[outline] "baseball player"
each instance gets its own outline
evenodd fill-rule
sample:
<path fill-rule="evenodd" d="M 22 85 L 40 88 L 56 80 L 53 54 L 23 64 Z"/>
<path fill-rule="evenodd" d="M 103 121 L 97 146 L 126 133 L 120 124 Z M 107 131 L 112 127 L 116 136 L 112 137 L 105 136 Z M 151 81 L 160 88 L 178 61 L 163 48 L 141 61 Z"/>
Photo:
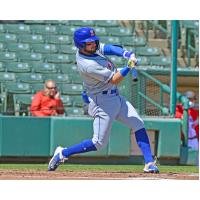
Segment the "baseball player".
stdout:
<path fill-rule="evenodd" d="M 134 53 L 125 50 L 121 47 L 116 45 L 104 44 L 99 43 L 99 37 L 96 36 L 94 29 L 87 27 L 78 28 L 74 33 L 74 41 L 75 45 L 78 49 L 76 56 L 77 66 L 83 81 L 84 86 L 87 90 L 88 97 L 84 96 L 85 100 L 88 104 L 88 114 L 94 118 L 93 127 L 93 138 L 85 140 L 78 144 L 67 148 L 57 147 L 52 158 L 49 163 L 48 170 L 53 171 L 70 156 L 74 154 L 92 151 L 97 151 L 103 148 L 107 145 L 113 121 L 118 120 L 127 125 L 130 129 L 134 129 L 137 143 L 139 146 L 144 157 L 145 162 L 144 171 L 146 173 L 160 173 L 152 157 L 149 140 L 145 129 L 143 120 L 140 117 L 133 106 L 122 96 L 119 93 L 117 86 L 128 74 L 137 62 L 137 60 Z M 111 55 L 120 56 L 128 60 L 128 65 L 118 71 L 114 65 L 107 56 Z"/>

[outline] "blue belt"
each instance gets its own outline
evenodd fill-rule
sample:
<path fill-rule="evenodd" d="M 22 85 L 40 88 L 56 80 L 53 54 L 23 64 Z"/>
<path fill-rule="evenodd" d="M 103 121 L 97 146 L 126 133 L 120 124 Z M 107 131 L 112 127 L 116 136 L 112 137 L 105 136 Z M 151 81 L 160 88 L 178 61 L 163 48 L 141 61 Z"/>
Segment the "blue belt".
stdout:
<path fill-rule="evenodd" d="M 115 90 L 110 90 L 110 92 L 108 91 L 103 91 L 102 94 L 113 94 L 117 93 L 117 89 L 113 89 Z"/>

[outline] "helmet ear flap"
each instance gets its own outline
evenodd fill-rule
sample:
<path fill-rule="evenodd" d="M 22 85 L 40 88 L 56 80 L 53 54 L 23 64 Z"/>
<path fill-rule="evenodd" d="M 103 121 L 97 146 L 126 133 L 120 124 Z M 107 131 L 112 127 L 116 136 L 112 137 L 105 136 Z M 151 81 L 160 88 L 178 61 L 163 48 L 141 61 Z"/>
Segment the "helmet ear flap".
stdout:
<path fill-rule="evenodd" d="M 80 48 L 78 49 L 84 49 L 86 47 L 86 43 L 81 43 L 79 44 Z"/>
<path fill-rule="evenodd" d="M 86 45 L 85 43 L 82 43 L 78 41 L 74 40 L 75 46 L 80 49 L 84 49 Z"/>
<path fill-rule="evenodd" d="M 99 40 L 95 40 L 96 46 L 96 50 L 100 49 L 99 48 Z"/>

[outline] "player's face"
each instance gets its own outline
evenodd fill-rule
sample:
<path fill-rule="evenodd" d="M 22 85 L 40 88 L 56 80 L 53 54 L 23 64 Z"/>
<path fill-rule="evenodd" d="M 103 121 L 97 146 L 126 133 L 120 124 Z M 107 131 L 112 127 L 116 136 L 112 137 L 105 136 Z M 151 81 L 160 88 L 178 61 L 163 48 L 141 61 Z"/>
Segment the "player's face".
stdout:
<path fill-rule="evenodd" d="M 96 52 L 96 48 L 97 46 L 95 41 L 93 42 L 86 42 L 86 45 L 84 51 L 89 54 L 92 54 Z"/>

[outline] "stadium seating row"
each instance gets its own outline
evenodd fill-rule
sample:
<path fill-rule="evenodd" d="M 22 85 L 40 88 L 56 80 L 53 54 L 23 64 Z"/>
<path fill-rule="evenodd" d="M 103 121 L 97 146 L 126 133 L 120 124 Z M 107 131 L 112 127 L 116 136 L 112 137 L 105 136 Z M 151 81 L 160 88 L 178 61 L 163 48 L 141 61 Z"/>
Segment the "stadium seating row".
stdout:
<path fill-rule="evenodd" d="M 70 47 L 70 49 L 74 50 L 73 39 L 71 36 L 63 35 L 50 35 L 30 34 L 18 34 L 0 33 L 0 50 L 5 48 L 8 47 L 12 49 L 15 47 L 15 49 L 20 49 L 26 48 L 29 50 L 32 46 L 38 49 L 38 47 L 44 47 L 44 45 L 49 45 L 49 48 L 48 46 L 44 49 L 47 50 L 52 46 L 53 48 L 52 50 L 56 49 L 56 45 L 55 47 L 53 46 L 57 44 L 58 47 L 64 45 L 63 47 L 67 45 L 73 45 L 68 47 Z M 102 43 L 121 44 L 119 45 L 137 47 L 144 46 L 146 45 L 146 41 L 144 37 L 143 37 L 135 36 L 137 37 L 129 36 L 122 37 L 118 36 L 105 36 L 107 35 L 101 36 L 103 35 L 98 34 Z M 34 44 L 36 45 L 31 45 Z"/>
<path fill-rule="evenodd" d="M 114 20 L 25 20 L 24 23 L 27 24 L 54 24 L 58 25 L 56 24 L 61 24 L 77 26 L 89 26 L 106 27 L 114 27 L 119 26 L 119 25 L 118 21 Z"/>
<path fill-rule="evenodd" d="M 115 27 L 120 25 L 118 21 L 114 20 L 17 20 L 19 21 L 15 20 L 16 21 L 12 20 L 11 21 L 5 20 L 1 20 L 1 22 L 6 24 L 10 23 L 19 23 L 32 25 L 35 24 L 49 24 L 56 25 L 60 24 L 65 25 L 82 26 L 95 26 L 100 27 L 98 26 L 109 27 Z"/>
<path fill-rule="evenodd" d="M 10 61 L 6 61 L 4 62 L 0 62 L 0 72 L 6 72 L 25 73 L 30 73 L 28 72 L 35 73 L 57 73 L 72 74 L 77 73 L 77 66 L 74 64 L 50 63 L 36 62 L 30 62 L 32 61 L 26 62 L 20 62 Z"/>
<path fill-rule="evenodd" d="M 27 58 L 20 61 L 10 60 L 12 59 L 6 59 L 1 62 L 0 63 L 0 72 L 15 72 L 20 73 L 18 72 L 24 73 L 28 72 L 37 73 L 56 73 L 73 74 L 77 72 L 77 68 L 75 64 L 72 59 L 67 61 L 69 62 L 68 63 L 64 63 L 60 62 L 57 60 L 57 62 L 47 62 L 46 59 L 43 63 L 41 60 L 30 60 L 26 57 Z M 159 55 L 157 51 L 151 52 L 152 55 L 150 56 L 148 51 L 145 52 L 145 51 L 141 53 L 140 57 L 140 52 L 136 51 L 137 55 L 138 55 L 139 65 L 141 66 L 150 65 L 154 65 L 169 66 L 171 62 L 171 61 L 170 57 L 164 56 L 157 56 Z M 119 57 L 110 57 L 111 61 L 118 67 L 121 67 L 126 64 L 125 60 Z M 53 58 L 52 56 L 51 61 L 54 59 L 55 61 L 55 57 Z M 68 57 L 70 58 L 74 57 L 73 56 L 73 54 L 72 57 Z M 31 59 L 31 56 L 28 58 Z M 1 54 L 0 52 L 0 56 L 1 58 Z M 145 56 L 142 55 L 144 54 Z"/>
<path fill-rule="evenodd" d="M 72 37 L 70 37 L 66 35 L 62 35 L 58 34 L 56 35 L 50 34 L 50 35 L 32 34 L 16 34 L 4 33 L 0 33 L 0 41 L 3 42 L 9 43 L 10 42 L 16 42 L 18 41 L 22 43 L 43 43 L 58 44 L 71 44 L 72 42 Z"/>
<path fill-rule="evenodd" d="M 31 45 L 27 43 L 14 43 L 6 44 L 0 43 L 0 51 L 1 53 L 6 52 L 26 52 L 45 53 L 43 54 L 50 53 L 58 53 L 75 54 L 77 49 L 74 46 L 70 45 L 63 45 L 45 44 L 33 44 Z M 137 50 L 138 55 L 146 55 L 153 56 L 160 55 L 159 48 L 145 46 L 141 47 L 134 46 L 134 47 L 130 45 L 124 45 L 127 50 Z"/>
<path fill-rule="evenodd" d="M 77 50 L 72 47 L 69 47 L 69 50 L 67 46 L 60 46 L 62 53 L 61 52 L 57 53 L 55 52 L 57 51 L 55 45 L 34 45 L 32 46 L 36 52 L 29 52 L 27 51 L 28 47 L 27 45 L 15 44 L 11 44 L 13 45 L 8 46 L 8 48 L 16 48 L 12 50 L 14 51 L 10 51 L 4 52 L 6 51 L 0 51 L 0 61 L 13 60 L 34 61 L 46 60 L 47 62 L 64 63 L 74 63 L 75 61 L 75 52 Z M 161 55 L 160 50 L 159 48 L 151 47 L 145 46 L 147 47 L 140 47 L 134 48 L 126 46 L 125 47 L 126 49 L 131 51 L 135 51 L 138 57 L 139 56 L 159 56 Z"/>
<path fill-rule="evenodd" d="M 33 34 L 61 34 L 70 35 L 72 36 L 74 32 L 77 28 L 77 26 L 67 25 L 49 25 L 41 24 L 37 25 L 33 24 L 32 25 L 22 24 L 1 24 L 0 28 L 0 32 L 3 33 L 15 33 L 22 34 L 20 33 L 26 34 L 24 33 L 28 34 L 32 33 Z M 96 27 L 95 30 L 97 35 L 106 36 L 106 35 L 119 36 L 131 36 L 132 34 L 131 30 L 123 27 L 117 26 L 119 27 L 113 27 L 107 26 L 109 27 Z"/>
<path fill-rule="evenodd" d="M 69 74 L 60 74 L 56 73 L 54 74 L 50 73 L 46 74 L 36 73 L 7 73 L 9 72 L 2 73 L 1 71 L 0 76 L 0 83 L 7 82 L 14 82 L 31 83 L 44 83 L 45 80 L 49 80 L 50 79 L 54 80 L 58 83 L 78 83 L 82 83 L 79 73 Z"/>
<path fill-rule="evenodd" d="M 69 45 L 63 44 L 64 45 L 48 44 L 35 44 L 21 43 L 17 43 L 14 42 L 10 43 L 0 43 L 0 51 L 9 51 L 13 52 L 26 51 L 32 51 L 38 53 L 61 53 L 74 54 L 76 53 L 76 49 L 73 45 Z"/>
<path fill-rule="evenodd" d="M 0 52 L 5 52 L 3 51 L 12 52 L 26 52 L 45 53 L 43 54 L 50 53 L 58 53 L 75 54 L 77 50 L 73 45 L 68 45 L 64 44 L 60 45 L 56 44 L 35 44 L 21 43 L 17 43 L 13 42 L 11 43 L 0 43 Z M 138 55 L 142 55 L 155 56 L 160 55 L 160 51 L 159 48 L 144 46 L 138 47 L 140 46 L 139 43 L 136 45 L 134 45 L 134 41 L 133 43 L 129 43 L 128 45 L 124 45 L 124 47 L 128 50 L 136 50 Z"/>
<path fill-rule="evenodd" d="M 49 53 L 43 54 L 43 53 L 25 52 L 20 51 L 18 52 L 0 52 L 0 61 L 46 61 L 52 63 L 75 63 L 75 55 L 64 54 L 56 53 Z"/>
<path fill-rule="evenodd" d="M 1 89 L 2 88 L 1 92 L 17 93 L 26 94 L 30 93 L 34 93 L 39 90 L 42 90 L 44 87 L 44 83 L 38 81 L 36 82 L 18 82 L 12 81 L 12 79 L 13 77 L 14 79 L 14 74 L 10 74 L 10 79 L 0 84 L 2 85 Z M 74 84 L 63 82 L 59 82 L 57 85 L 62 94 L 76 95 L 80 95 L 83 89 L 82 84 Z M 11 76 L 12 75 L 13 75 L 12 77 Z"/>

